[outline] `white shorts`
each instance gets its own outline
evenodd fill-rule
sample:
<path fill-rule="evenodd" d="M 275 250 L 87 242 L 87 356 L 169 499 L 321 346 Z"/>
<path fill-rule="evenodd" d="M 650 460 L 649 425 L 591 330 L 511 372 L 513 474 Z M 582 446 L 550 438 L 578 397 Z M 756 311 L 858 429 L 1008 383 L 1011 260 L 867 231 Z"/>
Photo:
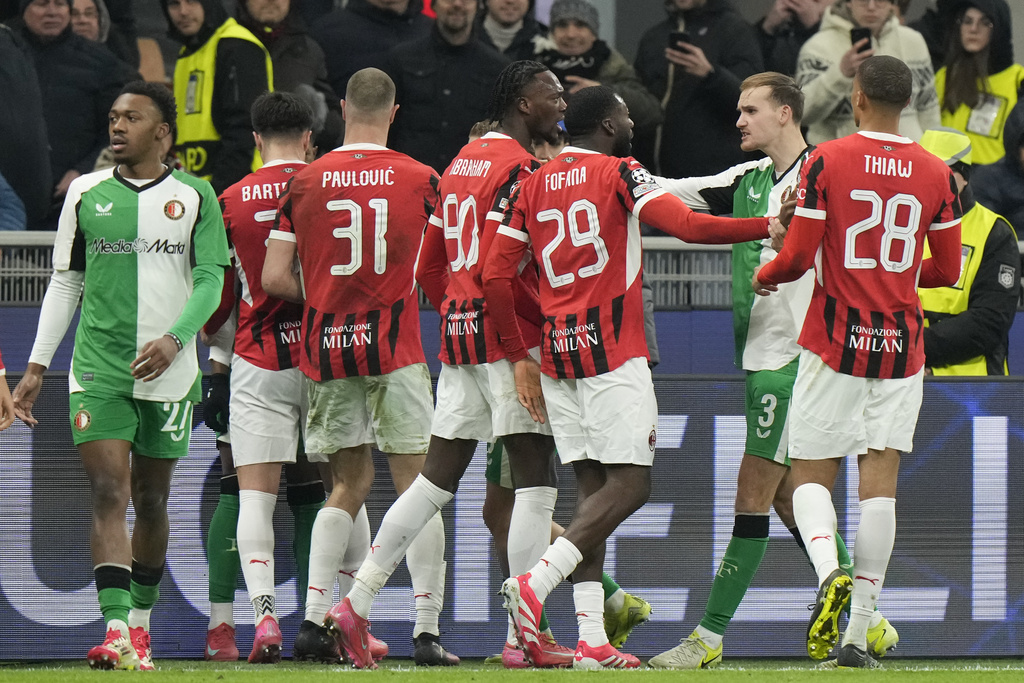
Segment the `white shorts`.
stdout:
<path fill-rule="evenodd" d="M 614 370 L 594 377 L 575 379 L 555 379 L 545 375 L 541 376 L 543 391 L 558 454 L 563 464 L 584 460 L 593 460 L 608 465 L 626 464 L 651 466 L 654 459 L 658 411 L 651 373 L 645 358 L 633 358 Z"/>
<path fill-rule="evenodd" d="M 295 463 L 306 414 L 306 379 L 298 369 L 268 370 L 257 366 L 234 354 L 231 366 L 231 383 L 229 435 L 235 467 L 263 463 Z"/>
<path fill-rule="evenodd" d="M 790 459 L 817 460 L 865 454 L 869 449 L 880 450 L 891 448 L 904 452 L 911 452 L 923 391 L 923 369 L 913 376 L 897 379 L 862 378 L 836 372 L 811 351 L 804 349 L 801 353 L 789 414 L 790 428 Z"/>
<path fill-rule="evenodd" d="M 431 433 L 444 439 L 465 439 L 489 442 L 500 436 L 526 433 L 552 435 L 550 424 L 534 422 L 526 409 L 518 401 L 513 365 L 505 358 L 494 362 L 475 365 L 451 365 L 443 364 L 437 386 L 437 401 Z M 539 349 L 530 349 L 531 355 L 539 359 Z"/>
<path fill-rule="evenodd" d="M 326 462 L 328 455 L 340 450 L 370 444 L 387 454 L 425 454 L 428 446 L 433 407 L 429 373 L 425 363 L 417 363 L 393 371 L 384 375 L 341 378 L 322 382 L 308 381 L 309 411 L 306 423 L 306 457 L 312 462 Z"/>

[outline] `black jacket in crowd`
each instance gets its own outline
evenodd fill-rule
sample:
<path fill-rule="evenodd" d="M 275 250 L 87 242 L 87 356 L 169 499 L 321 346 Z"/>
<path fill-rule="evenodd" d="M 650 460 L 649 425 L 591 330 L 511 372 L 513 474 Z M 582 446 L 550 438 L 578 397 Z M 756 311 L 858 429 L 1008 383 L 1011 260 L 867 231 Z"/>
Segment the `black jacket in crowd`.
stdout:
<path fill-rule="evenodd" d="M 473 37 L 465 45 L 454 46 L 444 40 L 436 28 L 427 37 L 394 47 L 388 56 L 386 70 L 396 84 L 396 100 L 400 106 L 390 133 L 388 146 L 434 168 L 439 173 L 444 171 L 468 140 L 468 134 L 474 123 L 485 118 L 492 88 L 498 76 L 510 60 Z"/>
<path fill-rule="evenodd" d="M 227 38 L 218 42 L 211 118 L 221 138 L 216 155 L 211 155 L 208 167 L 212 176 L 211 184 L 218 194 L 250 173 L 255 146 L 252 133 L 250 108 L 257 97 L 267 90 L 267 75 L 265 57 L 261 47 L 246 40 Z M 229 17 L 220 0 L 201 0 L 205 13 L 204 27 L 194 36 L 187 38 L 177 31 L 167 14 L 168 0 L 160 0 L 161 7 L 168 20 L 168 36 L 184 45 L 183 57 L 200 49 Z"/>
<path fill-rule="evenodd" d="M 526 60 L 534 60 L 535 48 L 534 39 L 548 35 L 548 27 L 534 19 L 531 9 L 523 19 L 523 25 L 517 33 L 509 47 L 501 53 L 513 61 Z M 498 49 L 483 26 L 487 14 L 486 9 L 480 9 L 477 14 L 474 24 L 474 34 L 480 41 L 496 50 Z"/>
<path fill-rule="evenodd" d="M 1024 100 L 1020 100 L 1008 117 L 1004 129 L 1004 144 L 1006 155 L 998 161 L 986 166 L 976 167 L 972 170 L 971 185 L 979 202 L 1007 219 L 1019 236 L 1024 232 L 1024 162 L 1020 157 L 1020 151 L 1024 144 Z"/>
<path fill-rule="evenodd" d="M 267 48 L 273 61 L 273 79 L 275 91 L 285 91 L 297 94 L 310 104 L 315 114 L 314 143 L 322 153 L 341 145 L 344 128 L 339 97 L 329 85 L 323 50 L 309 34 L 302 19 L 292 10 L 280 25 L 271 29 L 255 21 L 247 11 L 244 0 L 238 3 L 238 22 L 252 32 Z"/>
<path fill-rule="evenodd" d="M 970 288 L 967 310 L 955 315 L 927 313 L 928 325 L 924 330 L 925 361 L 926 367 L 940 367 L 962 363 L 982 355 L 986 357 L 988 375 L 1003 375 L 1009 345 L 1008 334 L 1013 322 L 1020 292 L 1021 261 L 1016 236 L 1005 220 L 997 220 L 986 241 L 978 271 Z M 976 205 L 969 185 L 959 194 L 964 214 Z"/>
<path fill-rule="evenodd" d="M 21 39 L 8 27 L 0 25 L 0 93 L 4 94 L 0 101 L 0 174 L 6 179 L 25 206 L 28 229 L 39 227 L 49 211 L 54 183 L 50 166 L 44 111 L 38 78 L 31 60 Z"/>
<path fill-rule="evenodd" d="M 40 41 L 18 20 L 20 36 L 27 46 L 35 67 L 42 95 L 43 113 L 48 133 L 52 179 L 55 184 L 71 169 L 83 174 L 92 172 L 98 156 L 109 143 L 107 120 L 110 108 L 125 83 L 140 78 L 133 68 L 118 59 L 103 45 L 73 34 L 70 25 L 59 37 L 47 42 Z"/>
<path fill-rule="evenodd" d="M 733 8 L 727 0 L 709 0 L 705 6 L 684 13 L 686 29 L 695 45 L 704 51 L 715 70 L 702 80 L 675 66 L 675 75 L 666 109 L 658 158 L 661 175 L 671 177 L 684 177 L 715 174 L 744 160 L 739 133 L 735 126 L 740 84 L 747 76 L 763 71 L 763 59 L 755 30 Z M 666 92 L 669 63 L 664 54 L 670 32 L 677 30 L 678 22 L 673 11 L 670 16 L 647 31 L 641 40 L 634 65 L 642 83 L 661 101 Z"/>
<path fill-rule="evenodd" d="M 424 37 L 431 31 L 432 20 L 422 14 L 423 0 L 410 0 L 406 12 L 399 14 L 373 6 L 366 0 L 350 0 L 345 8 L 331 13 L 321 19 L 312 29 L 311 34 L 323 49 L 326 60 L 329 82 L 335 92 L 344 97 L 349 78 L 356 72 L 367 67 L 384 68 L 389 50 L 398 44 Z"/>
<path fill-rule="evenodd" d="M 761 46 L 765 70 L 778 72 L 795 77 L 797 60 L 801 48 L 806 41 L 819 30 L 820 22 L 808 28 L 795 18 L 778 27 L 774 34 L 767 33 L 763 28 L 764 20 L 763 17 L 755 26 Z"/>

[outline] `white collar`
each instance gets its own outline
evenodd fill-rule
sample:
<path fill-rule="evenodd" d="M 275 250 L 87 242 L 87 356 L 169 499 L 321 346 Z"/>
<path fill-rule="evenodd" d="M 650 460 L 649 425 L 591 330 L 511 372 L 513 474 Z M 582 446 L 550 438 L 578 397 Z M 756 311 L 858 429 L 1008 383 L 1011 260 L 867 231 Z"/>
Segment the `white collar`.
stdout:
<path fill-rule="evenodd" d="M 858 134 L 868 138 L 886 142 L 891 142 L 903 144 L 909 144 L 914 141 L 909 138 L 901 135 L 872 131 L 858 131 Z"/>

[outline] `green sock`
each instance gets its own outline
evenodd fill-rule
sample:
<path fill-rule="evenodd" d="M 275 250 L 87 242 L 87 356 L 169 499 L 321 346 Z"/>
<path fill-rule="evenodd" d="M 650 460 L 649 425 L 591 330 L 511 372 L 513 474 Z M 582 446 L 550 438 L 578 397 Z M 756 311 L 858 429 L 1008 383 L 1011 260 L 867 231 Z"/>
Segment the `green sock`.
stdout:
<path fill-rule="evenodd" d="M 214 603 L 233 603 L 240 570 L 240 560 L 236 542 L 239 502 L 237 476 L 229 476 L 221 479 L 221 492 L 217 506 L 211 519 L 207 539 L 207 556 L 209 568 L 209 600 Z"/>
<path fill-rule="evenodd" d="M 297 578 L 301 605 L 304 610 L 307 590 L 312 528 L 318 512 L 323 507 L 323 502 L 291 506 L 294 524 L 293 553 L 297 571 Z"/>
<path fill-rule="evenodd" d="M 131 607 L 139 609 L 146 610 L 151 610 L 158 600 L 159 596 L 159 585 L 144 585 L 137 583 L 134 579 L 131 581 L 130 596 Z"/>
<path fill-rule="evenodd" d="M 620 589 L 620 587 L 611 576 L 603 572 L 601 581 L 604 594 L 605 601 Z"/>
<path fill-rule="evenodd" d="M 98 591 L 98 595 L 100 607 L 105 622 L 117 619 L 127 623 L 128 619 L 128 614 L 132 605 L 132 600 L 130 591 L 122 588 L 105 588 Z"/>
<path fill-rule="evenodd" d="M 548 631 L 550 627 L 547 619 L 546 612 L 546 608 L 542 608 L 541 618 L 538 625 L 542 633 Z"/>
<path fill-rule="evenodd" d="M 769 519 L 768 515 L 737 515 L 732 536 L 712 585 L 701 626 L 719 635 L 724 635 L 729 624 L 752 581 L 766 550 L 768 541 Z"/>

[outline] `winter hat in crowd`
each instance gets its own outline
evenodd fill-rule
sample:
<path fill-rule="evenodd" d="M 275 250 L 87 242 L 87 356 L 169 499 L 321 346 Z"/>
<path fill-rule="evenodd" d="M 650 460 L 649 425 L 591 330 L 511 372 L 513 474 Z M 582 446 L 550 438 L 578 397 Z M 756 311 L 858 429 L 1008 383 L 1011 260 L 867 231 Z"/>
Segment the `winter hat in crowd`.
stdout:
<path fill-rule="evenodd" d="M 23 15 L 28 6 L 32 3 L 33 0 L 20 0 L 19 5 L 19 15 Z M 70 7 L 72 0 L 65 0 L 66 4 Z"/>
<path fill-rule="evenodd" d="M 551 26 L 555 26 L 561 21 L 574 21 L 589 28 L 595 35 L 599 35 L 599 17 L 597 9 L 587 0 L 555 0 L 551 7 L 549 20 Z"/>

